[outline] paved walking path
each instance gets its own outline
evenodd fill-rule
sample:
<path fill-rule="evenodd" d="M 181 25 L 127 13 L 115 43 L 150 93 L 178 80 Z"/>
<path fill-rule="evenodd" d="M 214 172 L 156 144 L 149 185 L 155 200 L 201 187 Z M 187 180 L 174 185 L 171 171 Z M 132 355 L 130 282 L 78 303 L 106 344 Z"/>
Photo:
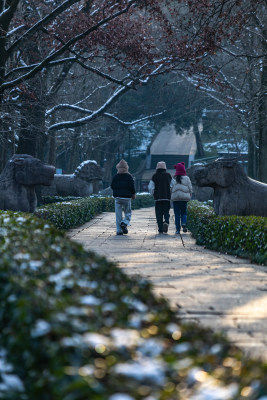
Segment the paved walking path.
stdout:
<path fill-rule="evenodd" d="M 115 236 L 115 218 L 114 213 L 103 213 L 81 227 L 69 231 L 68 235 L 74 240 L 82 243 L 85 249 L 92 250 L 112 261 L 118 262 L 119 266 L 129 275 L 139 275 L 153 282 L 155 293 L 169 299 L 171 305 L 179 312 L 183 319 L 196 321 L 215 330 L 225 332 L 229 339 L 252 355 L 261 356 L 267 361 L 267 268 L 253 264 L 246 260 L 208 250 L 196 245 L 190 233 L 182 234 L 182 240 L 175 232 L 172 213 L 169 233 L 157 235 L 154 207 L 133 211 L 132 222 L 128 235 Z"/>

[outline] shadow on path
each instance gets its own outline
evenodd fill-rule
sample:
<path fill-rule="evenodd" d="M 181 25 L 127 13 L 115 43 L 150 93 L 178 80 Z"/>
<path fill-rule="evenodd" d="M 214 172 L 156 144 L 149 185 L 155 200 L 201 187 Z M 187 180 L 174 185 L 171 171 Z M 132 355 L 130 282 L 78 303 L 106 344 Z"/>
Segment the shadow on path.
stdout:
<path fill-rule="evenodd" d="M 228 338 L 251 355 L 267 358 L 267 269 L 242 259 L 208 250 L 196 245 L 189 232 L 180 236 L 175 234 L 175 229 L 172 217 L 168 234 L 157 234 L 156 220 L 154 214 L 154 208 L 133 210 L 132 221 L 128 235 L 115 236 L 115 213 L 103 213 L 81 227 L 67 232 L 70 238 L 83 244 L 84 248 L 105 256 L 110 260 L 115 262 L 129 275 L 138 275 L 151 281 L 156 295 L 168 298 L 171 305 L 181 316 L 185 320 L 195 321 L 213 329 L 226 333 Z"/>

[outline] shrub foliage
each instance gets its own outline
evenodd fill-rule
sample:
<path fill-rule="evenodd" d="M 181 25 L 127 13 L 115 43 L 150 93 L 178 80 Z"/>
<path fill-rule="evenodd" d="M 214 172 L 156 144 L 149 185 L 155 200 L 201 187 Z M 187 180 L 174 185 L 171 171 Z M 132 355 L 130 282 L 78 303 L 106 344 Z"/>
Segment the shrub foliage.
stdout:
<path fill-rule="evenodd" d="M 241 351 L 235 348 L 220 336 L 194 325 L 183 325 L 163 298 L 154 298 L 149 282 L 128 277 L 112 263 L 85 250 L 79 245 L 71 241 L 60 231 L 45 221 L 24 213 L 0 212 L 0 326 L 0 398 L 7 400 L 119 400 L 145 400 L 149 399 L 162 400 L 198 398 L 217 398 L 234 399 L 243 398 L 242 393 L 250 393 L 253 399 L 267 394 L 267 366 L 260 362 L 243 358 Z M 220 398 L 221 391 L 228 395 Z"/>
<path fill-rule="evenodd" d="M 50 221 L 58 228 L 63 229 L 69 229 L 83 224 L 91 220 L 96 215 L 102 212 L 114 211 L 114 199 L 111 197 L 104 197 L 93 196 L 74 200 L 71 197 L 71 200 L 67 201 L 63 198 L 55 197 L 46 198 L 44 199 L 47 204 L 37 209 L 36 214 L 37 216 Z M 137 195 L 135 200 L 132 201 L 132 209 L 136 209 L 144 207 L 149 207 L 154 205 L 154 201 L 151 195 Z"/>
<path fill-rule="evenodd" d="M 197 244 L 204 245 L 209 248 L 215 250 L 229 253 L 235 255 L 248 258 L 258 263 L 267 264 L 267 218 L 252 216 L 217 216 L 212 207 L 197 201 L 193 201 L 189 203 L 188 212 L 188 224 L 189 228 L 196 240 Z"/>

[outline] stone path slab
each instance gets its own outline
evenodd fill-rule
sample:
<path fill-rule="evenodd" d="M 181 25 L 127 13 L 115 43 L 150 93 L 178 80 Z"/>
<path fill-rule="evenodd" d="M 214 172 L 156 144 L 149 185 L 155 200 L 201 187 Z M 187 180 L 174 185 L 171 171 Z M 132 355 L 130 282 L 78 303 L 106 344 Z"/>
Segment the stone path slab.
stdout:
<path fill-rule="evenodd" d="M 194 321 L 218 331 L 224 332 L 230 340 L 242 348 L 252 356 L 261 357 L 267 360 L 267 267 L 252 264 L 247 260 L 211 251 L 196 245 L 189 232 L 181 236 L 175 235 L 174 218 L 172 214 L 169 233 L 157 235 L 154 207 L 133 211 L 132 222 L 128 235 L 115 236 L 115 213 L 103 213 L 81 227 L 68 231 L 70 238 L 82 244 L 84 248 L 105 256 L 111 261 L 117 262 L 126 274 L 136 276 L 141 276 L 151 281 L 156 295 L 166 297 L 174 309 L 178 311 L 182 318 L 187 321 Z"/>

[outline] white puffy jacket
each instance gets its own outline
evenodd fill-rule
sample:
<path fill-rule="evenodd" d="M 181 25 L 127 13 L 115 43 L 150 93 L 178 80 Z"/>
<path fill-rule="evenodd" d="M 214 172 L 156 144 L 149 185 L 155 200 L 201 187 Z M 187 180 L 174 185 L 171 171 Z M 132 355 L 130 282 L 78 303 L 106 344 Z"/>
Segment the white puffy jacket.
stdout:
<path fill-rule="evenodd" d="M 171 200 L 174 201 L 188 201 L 191 199 L 192 193 L 192 185 L 189 177 L 187 176 L 182 176 L 181 179 L 181 184 L 177 183 L 176 178 L 173 178 L 171 182 Z"/>

